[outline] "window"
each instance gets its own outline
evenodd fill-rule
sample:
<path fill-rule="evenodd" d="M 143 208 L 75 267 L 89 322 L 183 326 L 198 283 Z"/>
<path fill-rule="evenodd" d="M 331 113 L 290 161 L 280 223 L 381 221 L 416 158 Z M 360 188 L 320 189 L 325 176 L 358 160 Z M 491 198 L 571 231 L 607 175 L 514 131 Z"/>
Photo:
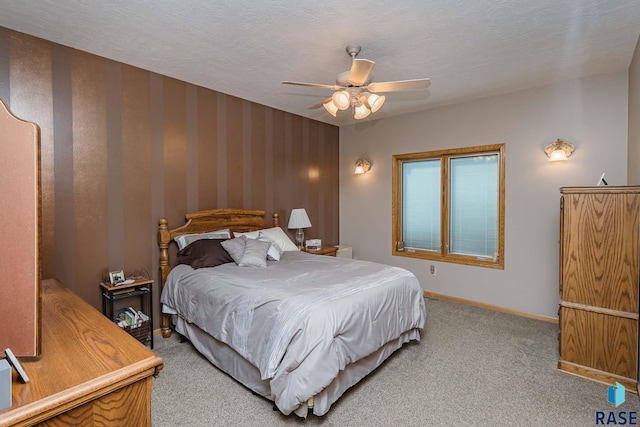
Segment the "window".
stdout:
<path fill-rule="evenodd" d="M 393 156 L 393 255 L 404 256 L 494 268 L 504 269 L 504 163 L 505 159 L 504 144 L 398 155 Z"/>

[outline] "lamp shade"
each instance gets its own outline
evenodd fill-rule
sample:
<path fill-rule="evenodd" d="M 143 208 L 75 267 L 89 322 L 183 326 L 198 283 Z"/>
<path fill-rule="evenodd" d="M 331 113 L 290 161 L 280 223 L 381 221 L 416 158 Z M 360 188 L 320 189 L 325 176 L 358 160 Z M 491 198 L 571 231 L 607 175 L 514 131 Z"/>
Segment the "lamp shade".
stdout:
<path fill-rule="evenodd" d="M 345 90 L 341 90 L 336 92 L 332 95 L 332 101 L 336 107 L 340 110 L 346 110 L 350 106 L 351 98 L 349 92 Z"/>
<path fill-rule="evenodd" d="M 367 99 L 367 104 L 371 110 L 372 114 L 376 112 L 381 108 L 384 103 L 386 98 L 384 95 L 380 96 L 376 94 L 369 94 L 366 99 Z"/>
<path fill-rule="evenodd" d="M 545 152 L 549 158 L 549 161 L 566 161 L 572 154 L 575 148 L 575 146 L 569 142 L 561 139 L 555 139 L 557 140 L 547 145 L 544 149 Z"/>
<path fill-rule="evenodd" d="M 355 119 L 361 119 L 365 118 L 371 114 L 371 110 L 368 109 L 365 105 L 361 103 L 361 104 L 356 107 L 355 106 L 355 111 L 354 115 Z"/>
<path fill-rule="evenodd" d="M 564 150 L 560 149 L 555 149 L 551 154 L 549 158 L 549 161 L 563 161 L 568 159 L 566 154 Z"/>
<path fill-rule="evenodd" d="M 298 208 L 292 210 L 289 221 L 288 226 L 289 229 L 296 229 L 307 228 L 312 226 L 310 222 L 309 218 L 304 208 Z"/>
<path fill-rule="evenodd" d="M 355 174 L 363 174 L 369 171 L 370 169 L 370 162 L 364 159 L 358 159 L 355 165 Z"/>
<path fill-rule="evenodd" d="M 331 100 L 323 104 L 323 107 L 334 117 L 336 117 L 336 112 L 337 114 L 338 109 L 334 103 Z"/>

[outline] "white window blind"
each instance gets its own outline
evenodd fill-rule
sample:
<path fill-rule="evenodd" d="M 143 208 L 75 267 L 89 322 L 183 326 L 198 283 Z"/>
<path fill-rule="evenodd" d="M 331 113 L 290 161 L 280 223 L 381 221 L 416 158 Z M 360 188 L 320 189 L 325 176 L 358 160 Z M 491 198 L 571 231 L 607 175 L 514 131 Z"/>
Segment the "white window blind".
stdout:
<path fill-rule="evenodd" d="M 402 193 L 402 221 L 403 239 L 405 248 L 412 248 L 424 250 L 441 251 L 441 177 L 441 159 L 405 162 L 402 167 L 403 180 Z"/>
<path fill-rule="evenodd" d="M 449 167 L 450 174 L 449 239 L 449 253 L 492 258 L 497 251 L 498 239 L 499 174 L 498 155 L 481 155 L 477 156 L 458 157 L 450 158 Z"/>

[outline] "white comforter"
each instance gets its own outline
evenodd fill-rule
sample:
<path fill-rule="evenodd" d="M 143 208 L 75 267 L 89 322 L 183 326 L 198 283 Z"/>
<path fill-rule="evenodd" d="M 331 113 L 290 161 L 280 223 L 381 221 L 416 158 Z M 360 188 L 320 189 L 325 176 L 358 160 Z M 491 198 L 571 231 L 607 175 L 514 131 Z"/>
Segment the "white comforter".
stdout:
<path fill-rule="evenodd" d="M 182 317 L 228 345 L 259 369 L 262 379 L 270 380 L 272 399 L 284 414 L 289 414 L 328 385 L 346 365 L 367 356 L 389 341 L 412 329 L 425 327 L 425 307 L 420 284 L 413 274 L 403 269 L 369 262 L 315 255 L 299 252 L 285 252 L 279 263 L 270 261 L 267 268 L 239 267 L 232 263 L 216 267 L 195 270 L 185 265 L 176 266 L 169 275 L 160 300 L 166 307 L 174 309 Z"/>

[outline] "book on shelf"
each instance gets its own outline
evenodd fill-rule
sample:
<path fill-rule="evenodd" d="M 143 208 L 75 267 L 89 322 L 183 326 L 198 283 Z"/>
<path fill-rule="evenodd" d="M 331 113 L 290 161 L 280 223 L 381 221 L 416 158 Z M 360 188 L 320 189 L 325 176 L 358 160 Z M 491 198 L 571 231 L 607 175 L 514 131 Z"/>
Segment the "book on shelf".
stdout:
<path fill-rule="evenodd" d="M 131 307 L 127 307 L 119 310 L 116 316 L 115 321 L 120 327 L 137 327 L 141 325 L 145 322 L 149 322 L 149 316 L 142 312 Z"/>

